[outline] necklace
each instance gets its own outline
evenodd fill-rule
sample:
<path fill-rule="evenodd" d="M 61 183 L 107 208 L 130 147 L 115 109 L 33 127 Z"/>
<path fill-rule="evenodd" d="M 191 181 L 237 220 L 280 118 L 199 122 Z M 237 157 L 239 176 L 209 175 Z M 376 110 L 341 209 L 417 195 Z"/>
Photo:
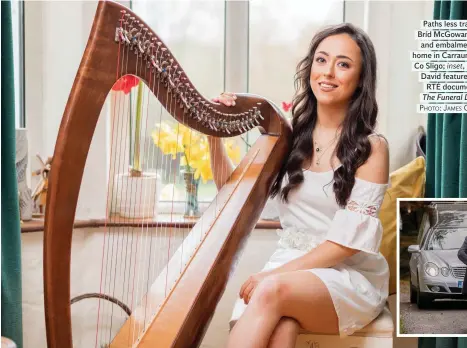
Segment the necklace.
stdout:
<path fill-rule="evenodd" d="M 314 141 L 315 147 L 316 145 L 315 150 L 317 154 L 317 158 L 316 165 L 320 166 L 322 156 L 323 156 L 327 149 L 336 141 L 337 137 L 337 129 L 334 137 L 324 148 L 316 141 Z"/>
<path fill-rule="evenodd" d="M 321 162 L 320 161 L 322 157 L 326 151 L 330 146 L 331 144 L 335 142 L 336 138 L 334 138 L 324 149 L 318 145 L 318 144 L 315 140 L 315 145 L 317 145 L 316 150 L 317 154 L 317 158 L 316 165 L 318 165 L 319 166 Z"/>
<path fill-rule="evenodd" d="M 323 150 L 323 147 L 319 145 L 317 141 L 314 141 L 315 147 L 316 145 L 315 151 L 318 152 L 322 152 L 326 150 L 324 149 L 326 149 L 335 141 L 336 137 L 334 137 L 331 141 L 331 142 L 327 144 L 327 145 Z"/>

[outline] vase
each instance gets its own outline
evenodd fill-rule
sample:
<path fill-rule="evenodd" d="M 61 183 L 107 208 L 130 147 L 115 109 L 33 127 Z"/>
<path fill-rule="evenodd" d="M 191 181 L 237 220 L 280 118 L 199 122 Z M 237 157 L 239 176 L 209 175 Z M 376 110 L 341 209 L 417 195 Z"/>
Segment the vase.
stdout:
<path fill-rule="evenodd" d="M 157 214 L 157 210 L 161 185 L 158 173 L 144 172 L 139 176 L 133 176 L 129 173 L 117 174 L 115 182 L 113 186 L 114 204 L 114 212 L 125 218 L 142 219 L 147 219 L 154 218 Z"/>
<path fill-rule="evenodd" d="M 27 130 L 24 128 L 15 129 L 16 143 L 16 160 L 17 186 L 19 198 L 19 203 L 20 219 L 24 221 L 28 221 L 32 219 L 33 209 L 33 201 L 31 196 L 32 192 L 27 183 L 26 173 L 28 161 L 28 147 Z"/>
<path fill-rule="evenodd" d="M 194 171 L 182 171 L 183 176 L 185 184 L 186 192 L 186 199 L 185 206 L 184 217 L 189 218 L 194 218 L 200 216 L 199 207 L 198 194 L 198 190 L 200 178 L 195 179 Z"/>

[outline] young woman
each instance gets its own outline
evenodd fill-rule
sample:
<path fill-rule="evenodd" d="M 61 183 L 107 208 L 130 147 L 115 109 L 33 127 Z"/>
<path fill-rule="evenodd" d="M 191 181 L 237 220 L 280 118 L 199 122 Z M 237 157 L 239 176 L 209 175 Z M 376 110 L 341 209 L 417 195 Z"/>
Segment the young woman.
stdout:
<path fill-rule="evenodd" d="M 295 83 L 296 89 L 292 108 L 293 146 L 272 188 L 271 197 L 277 198 L 282 229 L 277 231 L 280 237 L 277 249 L 260 273 L 251 275 L 242 286 L 232 316 L 232 321 L 238 320 L 232 330 L 227 347 L 294 347 L 300 327 L 309 331 L 329 334 L 350 335 L 368 324 L 379 315 L 387 302 L 389 270 L 386 260 L 379 252 L 383 229 L 377 214 L 389 184 L 389 150 L 385 138 L 374 133 L 378 109 L 375 96 L 376 84 L 376 58 L 374 48 L 368 36 L 360 29 L 347 23 L 326 27 L 314 36 L 307 56 L 298 65 Z M 209 137 L 211 156 L 215 159 L 214 178 L 219 188 L 225 178 L 225 168 L 221 179 L 221 171 L 229 162 L 219 138 Z M 222 93 L 215 101 L 234 106 L 236 97 L 233 93 Z"/>

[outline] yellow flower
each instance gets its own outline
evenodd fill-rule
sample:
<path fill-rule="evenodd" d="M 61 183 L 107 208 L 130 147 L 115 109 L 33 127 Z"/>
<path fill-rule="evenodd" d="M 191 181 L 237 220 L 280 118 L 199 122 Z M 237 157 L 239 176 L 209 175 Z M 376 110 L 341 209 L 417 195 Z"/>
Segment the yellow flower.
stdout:
<path fill-rule="evenodd" d="M 178 153 L 182 153 L 180 166 L 188 166 L 195 170 L 195 179 L 201 178 L 205 184 L 208 180 L 214 179 L 211 169 L 211 165 L 208 142 L 205 136 L 179 123 L 172 126 L 166 122 L 157 125 L 152 134 L 154 144 L 160 148 L 163 154 L 171 154 L 174 160 Z M 240 148 L 236 143 L 234 139 L 230 138 L 225 141 L 226 150 L 227 154 L 232 160 L 235 165 L 240 162 Z"/>
<path fill-rule="evenodd" d="M 183 148 L 182 144 L 178 141 L 177 137 L 177 133 L 172 131 L 172 129 L 167 124 L 163 123 L 161 125 L 157 125 L 155 130 L 153 130 L 152 135 L 153 140 L 156 146 L 158 146 L 164 154 L 171 154 L 173 159 L 175 159 L 178 152 L 183 152 Z"/>

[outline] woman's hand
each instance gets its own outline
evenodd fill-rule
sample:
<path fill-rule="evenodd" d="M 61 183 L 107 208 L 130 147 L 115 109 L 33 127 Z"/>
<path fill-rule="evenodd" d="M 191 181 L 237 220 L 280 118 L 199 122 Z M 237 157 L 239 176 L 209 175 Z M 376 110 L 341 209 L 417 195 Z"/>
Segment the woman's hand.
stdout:
<path fill-rule="evenodd" d="M 234 93 L 228 92 L 222 92 L 219 97 L 212 98 L 211 101 L 223 104 L 227 106 L 235 106 L 235 101 L 237 97 Z M 220 141 L 221 140 L 217 138 L 212 136 L 207 135 L 207 138 L 209 142 L 213 145 L 216 140 Z"/>
<path fill-rule="evenodd" d="M 239 297 L 243 299 L 245 304 L 248 304 L 258 284 L 264 279 L 272 274 L 271 272 L 265 271 L 266 272 L 262 272 L 251 275 L 247 280 L 242 286 L 239 293 Z"/>
<path fill-rule="evenodd" d="M 221 103 L 227 106 L 235 106 L 235 101 L 237 98 L 237 97 L 234 93 L 228 92 L 222 92 L 220 96 L 212 99 L 213 102 L 216 102 Z"/>

